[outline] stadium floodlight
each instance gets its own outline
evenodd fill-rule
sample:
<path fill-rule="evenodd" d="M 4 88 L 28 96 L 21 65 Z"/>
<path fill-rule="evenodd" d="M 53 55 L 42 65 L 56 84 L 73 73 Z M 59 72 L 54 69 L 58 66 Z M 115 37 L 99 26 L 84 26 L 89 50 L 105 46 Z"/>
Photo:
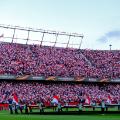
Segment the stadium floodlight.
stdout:
<path fill-rule="evenodd" d="M 109 46 L 111 51 L 111 49 L 112 45 L 110 44 Z"/>
<path fill-rule="evenodd" d="M 51 43 L 51 40 L 50 42 L 49 39 L 51 39 L 48 34 L 53 35 L 55 38 L 54 42 L 52 41 L 54 47 L 56 47 L 56 45 L 60 43 L 63 44 L 61 43 L 66 43 L 66 47 L 70 47 L 71 43 L 70 44 L 71 38 L 71 37 L 74 38 L 74 42 L 77 39 L 79 39 L 80 42 L 76 44 L 75 42 L 73 45 L 77 45 L 78 46 L 77 48 L 81 49 L 82 42 L 83 36 L 84 38 L 83 34 L 73 33 L 63 32 L 51 30 L 37 29 L 29 27 L 24 27 L 16 26 L 8 25 L 0 24 L 0 33 L 1 33 L 5 35 L 4 37 L 4 41 L 5 43 L 5 39 L 11 38 L 11 42 L 13 43 L 14 42 L 15 44 L 15 40 L 19 40 L 20 41 L 18 42 L 23 44 L 20 40 L 26 40 L 25 44 L 26 43 L 27 45 L 30 40 L 34 41 L 35 40 L 31 38 L 28 36 L 31 36 L 31 34 L 36 32 L 43 35 L 40 35 L 43 37 L 39 38 L 40 37 L 38 34 L 38 39 L 36 39 L 38 42 L 39 40 L 40 45 L 44 45 L 42 44 L 47 41 L 48 43 L 48 46 L 50 46 L 49 43 Z M 12 35 L 8 35 L 7 32 L 5 33 L 4 34 L 5 29 L 8 29 L 12 31 Z M 44 38 L 46 35 L 48 38 L 48 40 L 43 40 L 45 39 Z M 65 37 L 63 41 L 60 37 L 60 36 Z M 18 31 L 22 31 L 21 33 Z M 24 33 L 22 32 L 27 31 Z M 23 35 L 26 34 L 25 36 Z M 3 28 L 4 30 L 2 30 Z M 9 37 L 10 36 L 12 37 Z"/>

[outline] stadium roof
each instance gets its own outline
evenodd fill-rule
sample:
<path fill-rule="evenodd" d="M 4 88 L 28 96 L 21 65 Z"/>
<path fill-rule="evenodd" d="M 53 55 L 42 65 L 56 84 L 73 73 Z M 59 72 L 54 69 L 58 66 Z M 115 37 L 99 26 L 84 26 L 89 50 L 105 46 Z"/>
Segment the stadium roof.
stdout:
<path fill-rule="evenodd" d="M 82 42 L 83 36 L 84 38 L 83 34 L 73 33 L 64 32 L 48 30 L 41 29 L 37 29 L 29 27 L 24 27 L 8 25 L 0 24 L 1 41 L 8 42 L 18 43 L 29 44 L 37 44 L 44 45 L 43 43 L 46 42 L 48 43 L 46 45 L 50 46 L 56 46 L 58 44 L 62 44 L 66 45 L 63 47 L 72 47 L 77 46 L 75 47 L 80 49 Z M 60 38 L 58 37 L 62 37 L 61 36 L 65 39 L 63 40 Z M 59 39 L 60 39 L 59 41 L 61 42 L 58 42 L 58 38 Z M 43 39 L 46 37 L 46 40 Z M 50 43 L 54 43 L 51 45 L 50 44 Z M 34 37 L 35 35 L 36 33 L 36 37 Z M 74 40 L 75 43 L 73 43 Z M 78 41 L 78 43 L 75 42 Z M 72 38 L 72 42 L 71 41 Z M 53 38 L 50 38 L 51 37 Z M 76 40 L 77 39 L 79 40 Z"/>

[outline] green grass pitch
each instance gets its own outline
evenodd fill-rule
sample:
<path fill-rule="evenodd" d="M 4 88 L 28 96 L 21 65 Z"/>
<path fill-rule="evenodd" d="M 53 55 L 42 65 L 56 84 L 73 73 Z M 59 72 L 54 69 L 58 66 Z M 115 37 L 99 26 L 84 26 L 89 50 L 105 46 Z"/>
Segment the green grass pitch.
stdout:
<path fill-rule="evenodd" d="M 114 115 L 115 114 L 108 115 L 104 114 L 94 115 L 20 115 L 22 114 L 14 115 L 16 114 L 11 115 L 10 116 L 9 111 L 0 111 L 0 120 L 120 120 L 120 114 Z"/>

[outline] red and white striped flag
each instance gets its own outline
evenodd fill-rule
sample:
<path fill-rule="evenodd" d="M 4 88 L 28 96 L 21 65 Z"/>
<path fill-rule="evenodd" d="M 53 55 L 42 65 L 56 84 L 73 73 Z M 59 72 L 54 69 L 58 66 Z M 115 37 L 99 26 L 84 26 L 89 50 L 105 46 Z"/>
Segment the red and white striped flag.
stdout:
<path fill-rule="evenodd" d="M 56 94 L 53 98 L 52 103 L 58 104 L 59 98 Z"/>
<path fill-rule="evenodd" d="M 107 101 L 105 101 L 109 104 L 111 104 L 112 100 L 111 96 L 109 95 L 108 94 Z"/>
<path fill-rule="evenodd" d="M 85 104 L 91 105 L 90 104 L 90 97 L 87 95 L 85 99 Z"/>
<path fill-rule="evenodd" d="M 14 92 L 13 97 L 13 104 L 14 102 L 17 106 L 18 104 L 18 97 Z"/>
<path fill-rule="evenodd" d="M 6 94 L 3 94 L 2 96 L 2 100 L 3 102 L 6 98 Z"/>

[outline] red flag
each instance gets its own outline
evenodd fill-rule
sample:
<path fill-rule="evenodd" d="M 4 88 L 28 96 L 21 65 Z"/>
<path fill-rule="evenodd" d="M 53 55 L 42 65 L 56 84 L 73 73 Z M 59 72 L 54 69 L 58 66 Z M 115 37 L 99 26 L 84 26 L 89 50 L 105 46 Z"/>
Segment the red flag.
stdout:
<path fill-rule="evenodd" d="M 86 104 L 90 105 L 90 97 L 88 96 L 86 96 L 85 103 Z"/>
<path fill-rule="evenodd" d="M 52 103 L 54 103 L 58 104 L 59 98 L 56 94 L 53 98 Z"/>
<path fill-rule="evenodd" d="M 3 102 L 6 98 L 6 94 L 3 94 L 2 96 L 2 100 Z"/>
<path fill-rule="evenodd" d="M 18 97 L 14 92 L 13 97 L 13 102 L 17 104 L 15 105 L 18 105 Z"/>
<path fill-rule="evenodd" d="M 108 95 L 107 102 L 107 103 L 111 104 L 112 99 L 110 95 Z"/>

